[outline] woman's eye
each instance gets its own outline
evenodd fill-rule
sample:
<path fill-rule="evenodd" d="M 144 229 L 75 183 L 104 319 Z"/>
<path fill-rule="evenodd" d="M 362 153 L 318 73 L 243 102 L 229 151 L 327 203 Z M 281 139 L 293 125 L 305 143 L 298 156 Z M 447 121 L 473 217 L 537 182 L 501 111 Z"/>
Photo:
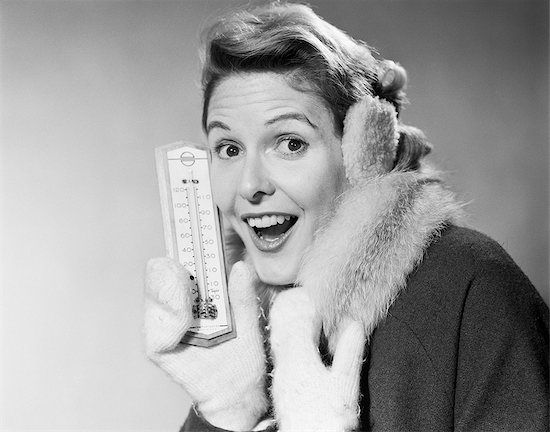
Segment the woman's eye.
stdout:
<path fill-rule="evenodd" d="M 235 157 L 239 155 L 241 151 L 239 147 L 233 144 L 222 144 L 216 148 L 216 151 L 218 155 L 221 159 L 227 159 Z"/>
<path fill-rule="evenodd" d="M 301 153 L 307 149 L 307 143 L 297 138 L 283 138 L 279 143 L 278 147 L 278 151 L 286 155 L 296 155 Z"/>

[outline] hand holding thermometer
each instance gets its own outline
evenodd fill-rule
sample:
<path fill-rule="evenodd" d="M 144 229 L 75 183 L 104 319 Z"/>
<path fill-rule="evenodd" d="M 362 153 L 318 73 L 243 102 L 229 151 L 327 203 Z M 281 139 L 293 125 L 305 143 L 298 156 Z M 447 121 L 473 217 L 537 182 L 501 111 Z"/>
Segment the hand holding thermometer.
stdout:
<path fill-rule="evenodd" d="M 207 150 L 195 144 L 181 141 L 156 148 L 156 159 L 164 226 L 165 240 L 168 255 L 177 260 L 189 271 L 195 286 L 192 292 L 194 322 L 182 342 L 200 346 L 212 346 L 235 336 L 227 292 L 227 282 L 218 208 L 213 204 L 209 168 L 209 154 Z"/>

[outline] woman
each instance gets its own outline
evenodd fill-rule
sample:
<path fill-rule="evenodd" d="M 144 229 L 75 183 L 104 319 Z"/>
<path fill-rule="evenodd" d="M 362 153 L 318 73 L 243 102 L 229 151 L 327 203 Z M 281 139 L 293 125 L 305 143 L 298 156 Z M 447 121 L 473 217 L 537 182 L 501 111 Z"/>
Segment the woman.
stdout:
<path fill-rule="evenodd" d="M 205 42 L 203 126 L 212 155 L 212 178 L 215 201 L 234 232 L 229 253 L 235 256 L 244 245 L 244 262 L 235 263 L 228 281 L 238 337 L 209 349 L 178 344 L 191 322 L 188 272 L 170 259 L 155 259 L 148 264 L 145 332 L 148 355 L 189 393 L 195 404 L 181 430 L 385 430 L 389 431 L 494 430 L 548 430 L 548 309 L 529 281 L 498 244 L 478 232 L 459 227 L 461 207 L 422 158 L 431 150 L 420 130 L 399 123 L 398 115 L 405 96 L 406 72 L 393 62 L 374 59 L 370 49 L 327 23 L 303 5 L 278 3 L 226 16 L 211 27 Z"/>

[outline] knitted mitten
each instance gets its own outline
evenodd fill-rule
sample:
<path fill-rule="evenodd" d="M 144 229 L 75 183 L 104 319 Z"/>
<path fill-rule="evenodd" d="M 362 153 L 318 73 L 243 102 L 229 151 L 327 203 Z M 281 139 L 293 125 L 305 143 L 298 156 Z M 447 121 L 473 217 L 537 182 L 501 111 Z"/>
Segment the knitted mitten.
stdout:
<path fill-rule="evenodd" d="M 145 309 L 145 341 L 147 356 L 187 390 L 196 408 L 208 422 L 218 427 L 231 430 L 250 430 L 267 410 L 267 400 L 264 389 L 265 375 L 265 359 L 263 339 L 259 326 L 259 314 L 254 285 L 254 274 L 243 262 L 234 264 L 229 281 L 229 295 L 234 314 L 237 337 L 212 347 L 206 348 L 180 344 L 182 338 L 192 323 L 192 307 L 190 274 L 180 265 L 169 257 L 150 260 L 147 267 Z"/>
<path fill-rule="evenodd" d="M 292 288 L 277 295 L 270 312 L 271 345 L 274 363 L 272 393 L 276 419 L 281 431 L 352 431 L 358 424 L 359 407 L 358 402 L 360 376 L 365 339 L 364 332 L 361 324 L 354 322 L 343 323 L 331 368 L 322 363 L 318 349 L 321 326 L 321 322 L 310 299 L 303 288 Z"/>

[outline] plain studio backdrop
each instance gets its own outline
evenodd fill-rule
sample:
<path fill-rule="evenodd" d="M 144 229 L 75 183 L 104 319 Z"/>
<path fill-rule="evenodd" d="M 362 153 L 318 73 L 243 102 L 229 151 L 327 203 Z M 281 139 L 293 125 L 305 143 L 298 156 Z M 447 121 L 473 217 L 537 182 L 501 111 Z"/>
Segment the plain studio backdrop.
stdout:
<path fill-rule="evenodd" d="M 185 392 L 145 358 L 142 346 L 143 269 L 148 258 L 165 254 L 153 147 L 182 139 L 201 141 L 198 35 L 207 18 L 239 2 L 198 1 L 1 1 L 2 183 L 2 390 L 1 416 L 5 431 L 176 431 L 186 416 L 190 402 Z M 435 147 L 431 159 L 447 172 L 447 179 L 462 200 L 469 202 L 470 225 L 492 236 L 508 250 L 548 301 L 548 10 L 547 1 L 432 1 L 311 1 L 315 10 L 335 25 L 376 47 L 384 57 L 398 61 L 409 71 L 409 104 L 403 114 L 403 121 L 423 129 Z"/>

